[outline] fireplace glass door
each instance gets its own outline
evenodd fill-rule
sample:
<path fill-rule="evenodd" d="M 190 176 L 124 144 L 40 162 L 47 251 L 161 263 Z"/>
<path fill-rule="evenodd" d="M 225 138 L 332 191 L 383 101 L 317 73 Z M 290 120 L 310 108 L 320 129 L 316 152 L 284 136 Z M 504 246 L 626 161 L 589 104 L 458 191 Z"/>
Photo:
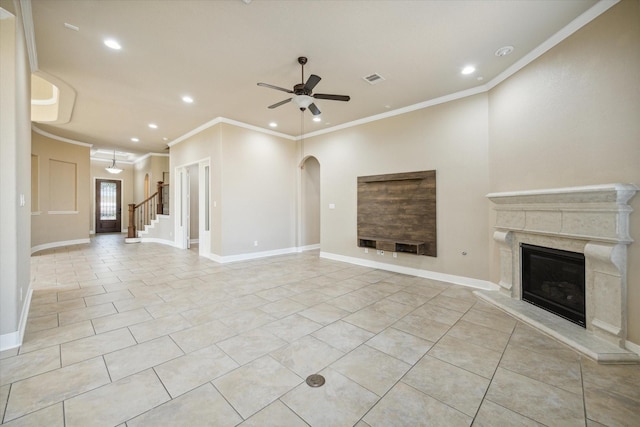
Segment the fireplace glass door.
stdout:
<path fill-rule="evenodd" d="M 585 262 L 583 254 L 548 248 L 525 244 L 521 244 L 522 278 L 522 299 L 526 301 L 567 319 L 584 327 L 585 323 Z"/>

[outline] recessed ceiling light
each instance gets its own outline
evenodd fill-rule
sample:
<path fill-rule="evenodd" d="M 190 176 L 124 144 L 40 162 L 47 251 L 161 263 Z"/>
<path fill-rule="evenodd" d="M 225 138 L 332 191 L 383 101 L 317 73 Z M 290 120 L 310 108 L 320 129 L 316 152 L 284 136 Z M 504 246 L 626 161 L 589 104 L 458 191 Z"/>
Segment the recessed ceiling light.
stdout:
<path fill-rule="evenodd" d="M 194 101 L 194 99 L 190 96 L 185 95 L 185 96 L 182 97 L 183 102 L 188 103 L 193 103 Z"/>
<path fill-rule="evenodd" d="M 470 66 L 466 66 L 461 70 L 462 74 L 467 75 L 472 74 L 476 70 L 474 66 L 468 65 Z"/>
<path fill-rule="evenodd" d="M 158 125 L 154 123 L 150 123 L 149 122 L 148 127 L 152 129 L 157 129 L 158 127 Z"/>
<path fill-rule="evenodd" d="M 119 50 L 123 47 L 119 44 L 119 42 L 113 39 L 105 39 L 104 42 L 105 45 L 110 48 L 115 50 Z"/>
<path fill-rule="evenodd" d="M 269 125 L 270 127 L 274 128 L 278 126 L 276 122 L 270 122 Z"/>
<path fill-rule="evenodd" d="M 168 137 L 163 137 L 162 140 L 164 141 L 168 141 Z"/>
<path fill-rule="evenodd" d="M 312 120 L 315 122 L 320 122 L 322 121 L 321 117 L 317 116 L 315 118 L 314 116 Z"/>
<path fill-rule="evenodd" d="M 485 78 L 482 76 L 481 76 L 477 77 L 478 82 L 479 81 L 481 81 Z"/>
<path fill-rule="evenodd" d="M 135 137 L 132 137 L 131 140 L 133 142 L 139 142 L 139 138 Z"/>
<path fill-rule="evenodd" d="M 505 46 L 500 48 L 495 52 L 495 56 L 501 57 L 506 56 L 512 53 L 514 49 L 514 47 L 512 46 Z"/>

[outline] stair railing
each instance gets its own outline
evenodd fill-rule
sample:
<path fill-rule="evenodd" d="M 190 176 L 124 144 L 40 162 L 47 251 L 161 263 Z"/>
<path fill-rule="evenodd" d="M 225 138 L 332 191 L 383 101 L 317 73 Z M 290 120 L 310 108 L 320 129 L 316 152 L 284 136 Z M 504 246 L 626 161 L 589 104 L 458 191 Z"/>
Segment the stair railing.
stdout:
<path fill-rule="evenodd" d="M 161 180 L 157 184 L 157 191 L 146 199 L 138 204 L 129 204 L 129 222 L 127 238 L 133 238 L 137 237 L 137 230 L 142 230 L 146 225 L 150 225 L 152 221 L 156 219 L 158 214 L 169 214 L 168 193 L 169 184 L 164 184 Z"/>

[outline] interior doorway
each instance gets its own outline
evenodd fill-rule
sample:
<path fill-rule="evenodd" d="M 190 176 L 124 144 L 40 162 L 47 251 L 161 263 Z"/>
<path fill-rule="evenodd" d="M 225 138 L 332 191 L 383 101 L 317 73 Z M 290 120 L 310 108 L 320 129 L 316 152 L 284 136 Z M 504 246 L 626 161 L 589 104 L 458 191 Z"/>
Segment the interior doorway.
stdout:
<path fill-rule="evenodd" d="M 95 210 L 96 214 L 96 233 L 121 232 L 121 180 L 96 179 L 96 186 L 95 190 L 96 206 Z"/>
<path fill-rule="evenodd" d="M 301 166 L 301 218 L 300 245 L 303 250 L 314 249 L 320 247 L 321 233 L 321 219 L 320 215 L 321 211 L 320 198 L 320 165 L 318 160 L 314 156 L 306 157 Z"/>
<path fill-rule="evenodd" d="M 211 235 L 210 182 L 211 176 L 209 159 L 205 159 L 195 163 L 175 168 L 176 184 L 176 192 L 175 197 L 177 218 L 175 231 L 176 243 L 179 247 L 186 249 L 196 248 L 200 256 L 209 256 L 211 252 Z"/>
<path fill-rule="evenodd" d="M 199 199 L 199 169 L 198 164 L 187 166 L 188 186 L 188 192 L 187 196 L 188 202 L 187 206 L 188 208 L 187 216 L 188 220 L 188 238 L 187 247 L 198 249 L 199 247 Z"/>

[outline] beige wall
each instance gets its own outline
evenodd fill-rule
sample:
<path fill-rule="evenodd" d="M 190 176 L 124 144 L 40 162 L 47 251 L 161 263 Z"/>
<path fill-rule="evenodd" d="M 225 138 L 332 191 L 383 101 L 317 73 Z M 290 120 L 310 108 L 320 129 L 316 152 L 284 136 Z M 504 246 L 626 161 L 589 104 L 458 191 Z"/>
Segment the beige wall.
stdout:
<path fill-rule="evenodd" d="M 226 124 L 222 124 L 222 186 L 221 203 L 223 224 L 222 249 L 224 255 L 233 255 L 295 247 L 296 211 L 296 177 L 297 163 L 295 142 Z M 254 246 L 254 241 L 258 241 L 258 246 Z"/>
<path fill-rule="evenodd" d="M 31 166 L 30 73 L 21 15 L 18 3 L 1 0 L 0 7 L 15 16 L 0 20 L 0 207 L 0 288 L 0 350 L 16 346 L 20 341 L 26 322 L 27 306 L 30 284 L 30 262 L 31 248 L 30 244 L 31 190 L 31 178 L 29 173 Z"/>
<path fill-rule="evenodd" d="M 490 115 L 490 142 L 489 151 L 490 187 L 492 192 L 602 184 L 619 182 L 640 184 L 640 34 L 640 2 L 634 0 L 621 2 L 531 64 L 492 90 L 489 95 Z M 630 341 L 640 344 L 640 193 L 632 200 L 631 233 L 636 242 L 628 247 L 628 331 Z M 495 246 L 492 252 L 492 281 L 498 281 L 498 260 Z"/>
<path fill-rule="evenodd" d="M 131 203 L 136 203 L 142 202 L 145 198 L 144 186 L 145 176 L 149 174 L 149 194 L 153 194 L 152 188 L 154 188 L 151 167 L 152 158 L 148 156 L 138 161 L 133 164 L 133 179 L 132 183 L 133 191 L 133 201 Z"/>
<path fill-rule="evenodd" d="M 134 173 L 133 180 L 133 196 L 136 204 L 145 199 L 144 184 L 145 175 L 149 174 L 149 195 L 154 194 L 157 190 L 157 182 L 163 180 L 163 173 L 169 171 L 169 156 L 167 155 L 149 154 L 142 159 L 134 163 L 133 168 Z"/>
<path fill-rule="evenodd" d="M 96 203 L 95 192 L 97 179 L 104 179 L 117 180 L 121 181 L 121 207 L 122 211 L 121 222 L 121 230 L 126 231 L 129 225 L 128 210 L 128 204 L 133 203 L 137 203 L 134 197 L 134 175 L 133 166 L 129 164 L 124 164 L 117 161 L 117 166 L 124 170 L 119 174 L 111 174 L 104 169 L 111 165 L 111 161 L 91 160 L 90 183 L 90 193 L 89 198 L 90 211 L 89 215 L 91 232 L 95 234 L 96 224 Z"/>
<path fill-rule="evenodd" d="M 211 197 L 212 229 L 211 253 L 220 256 L 239 255 L 295 247 L 296 201 L 296 142 L 226 124 L 220 123 L 197 134 L 171 148 L 171 183 L 174 187 L 179 178 L 175 172 L 175 167 L 186 166 L 209 158 L 211 162 Z M 174 213 L 175 202 L 172 197 L 171 208 Z M 253 246 L 256 240 L 259 246 Z"/>
<path fill-rule="evenodd" d="M 33 132 L 31 154 L 37 156 L 39 169 L 37 173 L 38 181 L 38 211 L 31 216 L 31 248 L 49 244 L 89 238 L 91 208 L 90 187 L 90 146 L 77 145 L 49 138 L 40 134 Z M 75 173 L 75 178 L 70 175 Z"/>
<path fill-rule="evenodd" d="M 211 240 L 209 252 L 218 255 L 222 255 L 222 224 L 220 203 L 221 197 L 222 170 L 221 139 L 222 125 L 218 124 L 203 131 L 171 147 L 170 154 L 170 207 L 171 217 L 174 223 L 178 222 L 180 213 L 176 211 L 176 203 L 175 196 L 180 177 L 176 172 L 177 168 L 185 167 L 206 159 L 210 159 L 210 218 Z"/>
<path fill-rule="evenodd" d="M 15 346 L 20 343 L 20 331 L 24 329 L 28 309 L 27 304 L 30 285 L 30 242 L 31 192 L 30 169 L 31 162 L 30 99 L 30 71 L 19 6 L 18 2 L 0 0 L 0 7 L 17 17 L 0 20 L 0 218 L 0 350 Z M 24 206 L 20 204 L 21 194 L 24 198 Z"/>
<path fill-rule="evenodd" d="M 321 172 L 321 250 L 325 252 L 367 260 L 484 280 L 489 280 L 488 227 L 489 204 L 485 197 L 489 189 L 487 158 L 488 148 L 488 115 L 487 94 L 483 94 L 312 138 L 305 140 L 305 155 L 313 155 L 319 160 Z M 371 251 L 367 254 L 357 246 L 357 176 L 417 171 L 436 170 L 437 180 L 437 221 L 438 257 L 399 254 L 395 259 L 388 253 L 383 256 Z M 334 204 L 336 209 L 329 209 L 329 204 Z"/>

